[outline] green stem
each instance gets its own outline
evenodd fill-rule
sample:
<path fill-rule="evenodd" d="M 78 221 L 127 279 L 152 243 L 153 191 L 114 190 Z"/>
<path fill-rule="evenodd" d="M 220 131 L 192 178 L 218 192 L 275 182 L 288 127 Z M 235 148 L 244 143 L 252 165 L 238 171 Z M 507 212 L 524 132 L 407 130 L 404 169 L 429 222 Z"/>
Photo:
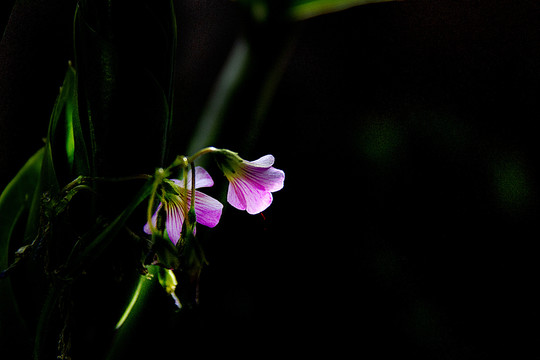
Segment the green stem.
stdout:
<path fill-rule="evenodd" d="M 196 189 L 195 183 L 196 179 L 195 178 L 195 166 L 193 162 L 191 162 L 191 168 L 192 184 L 191 189 L 192 193 L 191 200 L 191 209 L 194 209 L 195 207 L 195 187 Z M 189 218 L 189 217 L 190 216 L 186 217 Z"/>
<path fill-rule="evenodd" d="M 190 164 L 193 164 L 196 159 L 204 155 L 218 151 L 220 150 L 214 147 L 207 147 L 205 148 L 200 150 L 196 153 L 187 159 Z"/>
<path fill-rule="evenodd" d="M 186 224 L 189 225 L 189 218 L 188 214 L 189 210 L 187 203 L 188 193 L 188 177 L 186 173 L 183 174 L 184 182 L 184 191 L 181 191 L 181 195 L 180 193 L 182 199 L 181 204 L 183 208 L 182 211 L 184 215 L 185 213 Z M 194 189 L 192 189 L 192 199 L 194 196 Z"/>
<path fill-rule="evenodd" d="M 175 70 L 177 42 L 177 29 L 176 16 L 174 6 L 174 1 L 170 0 L 171 16 L 171 21 L 172 35 L 173 37 L 171 46 L 172 46 L 170 57 L 170 61 L 171 71 L 169 82 L 169 89 L 167 101 L 168 101 L 168 117 L 164 125 L 163 138 L 163 142 L 161 156 L 161 162 L 160 166 L 164 166 L 168 153 L 170 133 L 173 117 L 174 89 Z"/>
<path fill-rule="evenodd" d="M 152 219 L 152 214 L 153 208 L 158 186 L 166 175 L 166 171 L 161 168 L 156 171 L 155 178 L 153 182 L 149 200 L 147 210 L 147 220 L 151 233 L 153 234 L 158 230 L 154 226 Z"/>
<path fill-rule="evenodd" d="M 147 180 L 152 178 L 152 176 L 147 174 L 139 174 L 137 175 L 128 176 L 122 177 L 86 177 L 82 176 L 81 178 L 83 182 L 90 181 L 114 182 L 122 182 L 136 180 Z"/>

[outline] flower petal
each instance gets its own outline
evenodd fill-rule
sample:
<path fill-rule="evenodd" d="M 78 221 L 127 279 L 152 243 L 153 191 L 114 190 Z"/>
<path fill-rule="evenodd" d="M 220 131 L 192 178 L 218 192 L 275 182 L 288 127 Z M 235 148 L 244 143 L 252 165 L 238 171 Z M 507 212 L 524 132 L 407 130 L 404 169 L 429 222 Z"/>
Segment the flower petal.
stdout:
<path fill-rule="evenodd" d="M 228 203 L 234 207 L 239 210 L 245 210 L 246 208 L 246 201 L 243 192 L 239 190 L 237 190 L 232 180 L 229 183 L 227 195 L 227 199 Z"/>
<path fill-rule="evenodd" d="M 272 203 L 273 199 L 272 194 L 268 191 L 253 186 L 242 179 L 238 178 L 230 182 L 228 190 L 227 201 L 234 207 L 240 210 L 245 210 L 250 214 L 256 214 L 265 210 Z"/>
<path fill-rule="evenodd" d="M 281 170 L 277 169 L 273 167 L 265 168 L 260 168 L 256 167 L 246 166 L 241 173 L 235 178 L 242 179 L 245 181 L 252 187 L 267 191 L 274 192 L 282 189 L 284 184 L 285 173 Z"/>
<path fill-rule="evenodd" d="M 182 227 L 184 220 L 184 215 L 181 208 L 180 204 L 173 201 L 169 201 L 165 206 L 166 214 L 166 218 L 165 225 L 168 236 L 171 241 L 176 245 L 181 235 Z"/>
<path fill-rule="evenodd" d="M 271 204 L 273 200 L 273 195 L 269 192 L 258 192 L 260 193 L 253 192 L 251 196 L 246 196 L 246 200 L 247 202 L 246 207 L 246 211 L 250 214 L 256 214 L 260 213 L 268 208 Z"/>
<path fill-rule="evenodd" d="M 160 202 L 156 210 L 151 219 L 154 228 L 157 227 L 157 218 L 159 210 L 162 208 L 162 203 Z M 147 222 L 144 226 L 143 231 L 144 229 L 144 232 L 151 235 L 152 233 L 150 229 L 149 223 Z"/>
<path fill-rule="evenodd" d="M 212 177 L 209 174 L 204 168 L 198 166 L 196 167 L 195 168 L 195 189 L 205 187 L 212 187 L 214 184 Z M 191 182 L 192 178 L 191 174 L 191 170 L 189 170 L 188 173 L 188 189 L 192 188 Z"/>
<path fill-rule="evenodd" d="M 266 186 L 267 186 L 267 190 L 273 192 L 281 190 L 284 186 L 285 174 L 282 170 L 272 167 L 268 169 L 268 173 L 266 174 L 268 182 Z"/>
<path fill-rule="evenodd" d="M 264 168 L 268 168 L 274 164 L 275 159 L 273 155 L 265 155 L 258 159 L 253 161 L 246 161 L 244 162 L 251 166 Z"/>
<path fill-rule="evenodd" d="M 195 188 L 212 187 L 214 184 L 213 180 L 209 173 L 205 169 L 201 167 L 195 167 L 195 180 L 196 184 Z M 184 178 L 180 179 L 167 179 L 178 186 L 184 188 Z M 188 178 L 187 179 L 187 188 L 191 190 L 192 176 L 191 177 L 192 172 L 190 169 L 187 174 Z"/>
<path fill-rule="evenodd" d="M 210 227 L 215 227 L 218 223 L 220 219 L 222 213 L 223 205 L 217 200 L 210 196 L 195 190 L 195 207 L 196 219 L 197 223 Z"/>

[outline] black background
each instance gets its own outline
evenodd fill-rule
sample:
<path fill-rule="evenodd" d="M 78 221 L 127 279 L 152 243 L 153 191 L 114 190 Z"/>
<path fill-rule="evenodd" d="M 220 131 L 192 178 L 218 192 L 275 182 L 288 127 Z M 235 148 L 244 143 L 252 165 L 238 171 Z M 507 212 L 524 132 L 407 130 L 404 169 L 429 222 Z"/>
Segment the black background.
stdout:
<path fill-rule="evenodd" d="M 537 135 L 540 48 L 539 5 L 532 1 L 415 1 L 365 6 L 305 21 L 297 31 L 295 43 L 265 122 L 253 128 L 253 121 L 240 110 L 226 122 L 216 145 L 244 151 L 242 157 L 252 160 L 271 152 L 276 158 L 275 166 L 286 171 L 285 188 L 274 194 L 274 204 L 262 215 L 251 216 L 228 206 L 217 229 L 200 231 L 211 264 L 202 273 L 199 308 L 177 314 L 169 297 L 154 294 L 153 305 L 143 313 L 141 330 L 134 342 L 140 357 L 176 351 L 204 354 L 215 351 L 228 355 L 357 356 L 380 358 L 407 356 L 430 359 L 485 359 L 495 356 L 536 358 L 539 335 L 537 233 L 538 202 Z M 36 1 L 33 6 L 20 6 L 2 40 L 0 51 L 0 183 L 3 187 L 40 144 L 70 54 L 73 6 L 60 1 Z M 185 1 L 177 3 L 179 36 L 173 153 L 183 153 L 215 80 L 236 37 L 245 28 L 235 4 L 227 1 Z M 209 192 L 217 197 L 225 182 L 216 174 L 217 187 Z"/>

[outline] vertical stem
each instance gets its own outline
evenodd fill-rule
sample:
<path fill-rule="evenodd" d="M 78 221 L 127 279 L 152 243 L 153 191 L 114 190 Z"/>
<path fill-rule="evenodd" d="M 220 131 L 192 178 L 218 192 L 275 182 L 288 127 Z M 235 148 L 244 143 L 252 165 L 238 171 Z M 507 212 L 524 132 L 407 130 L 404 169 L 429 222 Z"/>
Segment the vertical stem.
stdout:
<path fill-rule="evenodd" d="M 157 170 L 155 175 L 151 193 L 149 200 L 147 211 L 147 219 L 151 233 L 153 234 L 157 231 L 152 221 L 152 213 L 158 186 L 160 186 L 159 185 L 163 179 L 165 171 L 161 168 Z"/>
<path fill-rule="evenodd" d="M 189 212 L 189 208 L 187 203 L 188 197 L 188 192 L 190 191 L 188 188 L 188 175 L 187 168 L 183 168 L 184 174 L 183 173 L 184 185 L 184 190 L 181 194 L 182 199 L 181 204 L 182 208 L 183 206 L 182 212 L 183 212 L 186 225 L 189 225 L 189 215 L 188 217 Z M 192 198 L 193 196 L 193 192 L 191 196 Z"/>
<path fill-rule="evenodd" d="M 192 193 L 191 198 L 191 208 L 194 209 L 195 207 L 195 187 L 196 189 L 195 183 L 196 179 L 195 172 L 195 166 L 194 162 L 191 162 L 191 166 L 192 184 L 191 188 Z"/>
<path fill-rule="evenodd" d="M 173 115 L 174 93 L 175 70 L 177 46 L 177 27 L 175 10 L 174 5 L 174 1 L 170 0 L 171 18 L 172 35 L 170 60 L 171 72 L 169 81 L 168 102 L 168 117 L 164 124 L 162 148 L 160 166 L 163 167 L 167 158 L 169 145 L 170 134 L 169 133 L 172 125 Z"/>

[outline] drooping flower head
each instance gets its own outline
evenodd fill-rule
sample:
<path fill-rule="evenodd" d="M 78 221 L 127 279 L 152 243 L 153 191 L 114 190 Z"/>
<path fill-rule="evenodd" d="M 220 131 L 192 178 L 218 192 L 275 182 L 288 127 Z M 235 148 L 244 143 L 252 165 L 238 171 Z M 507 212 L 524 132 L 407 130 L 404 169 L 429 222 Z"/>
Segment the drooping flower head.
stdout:
<path fill-rule="evenodd" d="M 247 161 L 239 157 L 238 154 L 228 150 L 219 150 L 214 153 L 218 164 L 229 182 L 227 201 L 234 207 L 240 210 L 245 210 L 250 214 L 256 214 L 262 212 L 272 203 L 273 199 L 272 193 L 283 188 L 285 175 L 283 171 L 273 167 L 274 159 L 273 155 L 266 155 L 254 161 Z"/>
<path fill-rule="evenodd" d="M 187 188 L 184 179 L 164 179 L 162 185 L 161 200 L 152 218 L 152 222 L 153 228 L 157 228 L 158 215 L 162 210 L 165 215 L 165 230 L 170 240 L 176 245 L 181 236 L 183 224 L 187 216 L 187 212 L 191 206 L 192 186 L 192 173 L 190 169 L 187 174 Z M 219 201 L 205 194 L 195 190 L 195 200 L 194 205 L 197 223 L 210 227 L 216 226 L 220 219 L 223 206 Z M 213 186 L 214 182 L 208 172 L 201 167 L 195 167 L 195 189 Z M 148 223 L 144 226 L 144 230 L 147 234 L 151 234 L 151 230 Z"/>

